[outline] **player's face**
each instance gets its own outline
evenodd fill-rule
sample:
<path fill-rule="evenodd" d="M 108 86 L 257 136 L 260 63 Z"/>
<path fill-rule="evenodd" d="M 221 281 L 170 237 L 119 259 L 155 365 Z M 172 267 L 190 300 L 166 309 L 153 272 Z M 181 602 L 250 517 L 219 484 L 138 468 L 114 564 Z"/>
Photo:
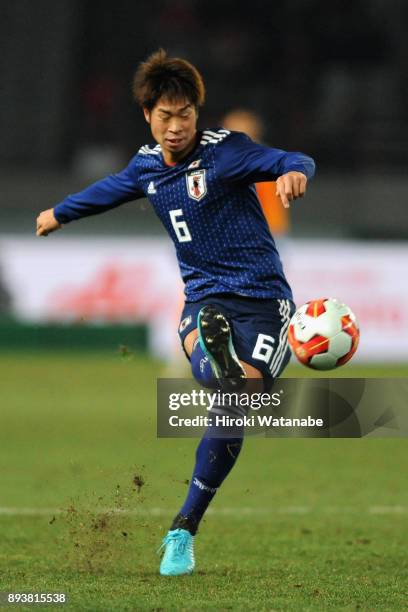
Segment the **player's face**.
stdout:
<path fill-rule="evenodd" d="M 186 100 L 175 102 L 169 102 L 164 99 L 160 99 L 151 111 L 144 109 L 145 120 L 150 124 L 152 134 L 157 143 L 161 145 L 165 161 L 176 161 L 184 157 L 194 148 L 196 131 L 197 115 L 196 108 Z"/>

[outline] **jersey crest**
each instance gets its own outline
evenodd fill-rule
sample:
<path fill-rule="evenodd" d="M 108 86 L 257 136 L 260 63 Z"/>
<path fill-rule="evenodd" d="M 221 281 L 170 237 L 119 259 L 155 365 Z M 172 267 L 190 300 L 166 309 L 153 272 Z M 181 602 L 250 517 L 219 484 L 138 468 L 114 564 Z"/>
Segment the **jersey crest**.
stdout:
<path fill-rule="evenodd" d="M 205 196 L 207 192 L 206 175 L 206 169 L 198 169 L 193 171 L 186 174 L 186 178 L 187 190 L 189 197 L 194 200 L 199 201 Z"/>

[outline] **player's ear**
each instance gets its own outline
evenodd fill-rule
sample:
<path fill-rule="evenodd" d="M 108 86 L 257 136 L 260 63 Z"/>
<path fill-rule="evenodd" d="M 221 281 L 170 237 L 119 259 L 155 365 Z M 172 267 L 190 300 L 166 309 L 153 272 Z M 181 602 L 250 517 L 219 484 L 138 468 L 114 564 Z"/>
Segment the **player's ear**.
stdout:
<path fill-rule="evenodd" d="M 151 115 L 149 110 L 145 107 L 143 107 L 143 111 L 146 122 L 150 124 L 150 115 Z"/>

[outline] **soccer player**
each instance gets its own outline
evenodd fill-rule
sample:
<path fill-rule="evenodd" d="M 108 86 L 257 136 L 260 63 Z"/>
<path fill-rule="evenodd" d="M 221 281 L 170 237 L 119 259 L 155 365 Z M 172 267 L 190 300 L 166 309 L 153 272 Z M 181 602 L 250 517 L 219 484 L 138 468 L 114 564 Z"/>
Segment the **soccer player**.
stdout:
<path fill-rule="evenodd" d="M 269 384 L 279 375 L 288 362 L 287 327 L 294 308 L 291 290 L 285 277 L 279 255 L 261 210 L 254 186 L 255 182 L 276 180 L 277 192 L 284 207 L 305 194 L 307 182 L 314 173 L 314 160 L 301 153 L 290 153 L 257 144 L 244 134 L 220 128 L 197 130 L 198 109 L 204 102 L 205 90 L 202 78 L 196 68 L 183 59 L 169 57 L 160 49 L 139 66 L 134 78 L 133 93 L 142 110 L 157 144 L 142 146 L 124 170 L 101 180 L 40 214 L 37 220 L 37 236 L 45 236 L 74 220 L 103 212 L 135 199 L 147 196 L 174 243 L 181 273 L 185 286 L 186 301 L 179 328 L 179 335 L 194 376 L 199 383 L 210 388 L 241 389 L 251 378 Z M 234 465 L 242 447 L 243 433 L 232 438 L 214 435 L 208 429 L 197 447 L 195 465 L 187 497 L 163 541 L 164 552 L 159 572 L 164 575 L 190 574 L 194 568 L 193 540 L 201 520 L 217 490 Z"/>

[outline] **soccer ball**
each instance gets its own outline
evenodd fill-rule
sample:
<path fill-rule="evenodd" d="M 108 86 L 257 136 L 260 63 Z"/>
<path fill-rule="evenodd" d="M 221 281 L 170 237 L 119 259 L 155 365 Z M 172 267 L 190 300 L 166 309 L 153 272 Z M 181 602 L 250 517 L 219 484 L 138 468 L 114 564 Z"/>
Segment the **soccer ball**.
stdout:
<path fill-rule="evenodd" d="M 300 362 L 308 367 L 319 370 L 329 370 L 343 365 L 351 359 L 357 348 L 360 334 L 356 317 L 349 307 L 334 298 L 325 298 L 310 301 L 299 308 L 295 313 L 290 321 L 288 333 L 288 340 L 293 353 Z"/>

